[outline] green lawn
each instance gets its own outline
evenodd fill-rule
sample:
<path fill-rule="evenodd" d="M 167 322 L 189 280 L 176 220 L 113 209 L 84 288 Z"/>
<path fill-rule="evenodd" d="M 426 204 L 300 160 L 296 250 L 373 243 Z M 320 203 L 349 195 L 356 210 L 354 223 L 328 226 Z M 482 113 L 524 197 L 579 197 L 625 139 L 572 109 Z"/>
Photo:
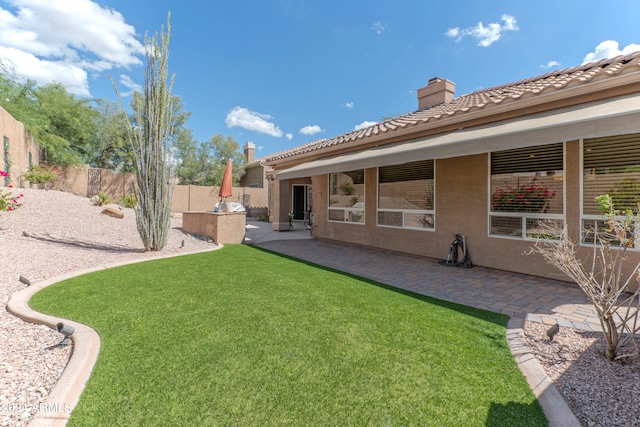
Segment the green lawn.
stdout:
<path fill-rule="evenodd" d="M 35 309 L 89 324 L 101 335 L 102 348 L 92 376 L 70 421 L 69 426 L 204 426 L 208 425 L 259 426 L 355 426 L 366 425 L 473 426 L 547 426 L 546 419 L 509 351 L 505 336 L 506 316 L 434 300 L 246 246 L 231 246 L 214 252 L 146 262 L 88 274 L 54 285 L 36 294 L 30 302 Z"/>

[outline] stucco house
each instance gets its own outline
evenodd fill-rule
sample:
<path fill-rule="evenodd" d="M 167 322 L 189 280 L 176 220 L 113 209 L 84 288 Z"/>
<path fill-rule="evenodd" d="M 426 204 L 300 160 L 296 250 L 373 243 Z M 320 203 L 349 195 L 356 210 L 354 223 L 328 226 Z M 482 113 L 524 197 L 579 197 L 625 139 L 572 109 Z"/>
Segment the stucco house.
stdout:
<path fill-rule="evenodd" d="M 263 189 L 260 200 L 269 200 L 269 184 L 268 175 L 273 169 L 269 166 L 265 165 L 265 157 L 255 159 L 255 144 L 249 140 L 244 146 L 244 153 L 246 161 L 244 172 L 240 179 L 239 185 L 244 188 Z M 268 206 L 260 204 L 257 208 L 252 201 L 243 200 L 245 206 L 249 206 L 248 211 L 249 216 L 258 217 L 262 217 L 268 215 Z"/>
<path fill-rule="evenodd" d="M 255 144 L 249 141 L 244 146 L 244 153 L 246 161 L 244 173 L 240 179 L 240 186 L 252 188 L 268 188 L 268 183 L 267 174 L 271 171 L 272 167 L 265 165 L 266 158 L 262 157 L 257 159 L 255 157 Z"/>
<path fill-rule="evenodd" d="M 443 259 L 447 254 L 454 233 L 464 234 L 474 264 L 494 268 L 553 278 L 563 278 L 540 257 L 523 255 L 537 238 L 553 239 L 566 225 L 571 237 L 587 246 L 590 239 L 588 231 L 602 220 L 594 200 L 596 195 L 609 192 L 619 204 L 634 204 L 640 193 L 640 52 L 557 71 L 456 97 L 454 83 L 442 78 L 433 78 L 417 92 L 419 110 L 368 127 L 332 138 L 315 141 L 271 156 L 264 162 L 273 168 L 270 212 L 274 230 L 288 230 L 288 213 L 294 206 L 310 206 L 314 213 L 313 235 L 317 238 L 363 245 Z M 632 255 L 640 260 L 640 250 Z"/>

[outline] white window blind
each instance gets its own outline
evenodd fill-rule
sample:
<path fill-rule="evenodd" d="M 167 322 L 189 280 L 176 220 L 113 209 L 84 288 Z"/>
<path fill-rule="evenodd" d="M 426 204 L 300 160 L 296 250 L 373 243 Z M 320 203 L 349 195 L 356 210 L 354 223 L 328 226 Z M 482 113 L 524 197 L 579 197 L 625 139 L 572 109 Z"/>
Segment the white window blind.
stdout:
<path fill-rule="evenodd" d="M 637 204 L 640 200 L 640 134 L 629 134 L 601 138 L 587 139 L 583 140 L 583 215 L 596 215 L 600 214 L 595 198 L 600 195 L 607 194 L 611 195 L 615 208 L 637 210 Z"/>
<path fill-rule="evenodd" d="M 383 166 L 378 169 L 378 203 L 377 222 L 379 226 L 416 229 L 421 230 L 434 229 L 435 222 L 434 201 L 434 175 L 435 163 L 433 159 L 421 161 L 411 162 L 397 165 Z"/>

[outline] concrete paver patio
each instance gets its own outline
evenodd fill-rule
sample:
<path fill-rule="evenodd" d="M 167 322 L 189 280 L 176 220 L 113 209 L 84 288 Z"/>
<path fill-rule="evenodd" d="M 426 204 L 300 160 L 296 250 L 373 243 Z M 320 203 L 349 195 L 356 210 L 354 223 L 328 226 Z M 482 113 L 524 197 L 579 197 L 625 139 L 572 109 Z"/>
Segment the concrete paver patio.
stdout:
<path fill-rule="evenodd" d="M 528 320 L 550 324 L 557 322 L 562 327 L 570 327 L 590 331 L 602 331 L 595 311 L 581 290 L 575 284 L 476 266 L 472 268 L 443 266 L 436 259 L 342 243 L 312 239 L 302 223 L 295 224 L 292 232 L 273 232 L 270 223 L 265 222 L 249 222 L 245 242 L 276 252 L 353 274 L 417 293 L 452 302 L 505 314 L 511 317 L 524 317 Z"/>

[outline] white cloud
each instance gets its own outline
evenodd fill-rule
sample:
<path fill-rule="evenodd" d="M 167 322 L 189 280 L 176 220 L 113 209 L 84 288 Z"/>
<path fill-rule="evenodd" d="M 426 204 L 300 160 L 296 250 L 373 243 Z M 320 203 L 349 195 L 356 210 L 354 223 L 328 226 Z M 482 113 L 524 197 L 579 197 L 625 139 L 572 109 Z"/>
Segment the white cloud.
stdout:
<path fill-rule="evenodd" d="M 376 34 L 380 35 L 386 29 L 386 25 L 384 24 L 380 21 L 377 21 L 372 24 L 371 28 Z"/>
<path fill-rule="evenodd" d="M 288 139 L 286 140 L 292 140 L 294 135 L 291 133 L 288 133 L 284 136 Z"/>
<path fill-rule="evenodd" d="M 365 121 L 355 126 L 354 125 L 354 130 L 358 130 L 366 128 L 374 125 L 378 123 L 379 122 L 371 121 Z"/>
<path fill-rule="evenodd" d="M 322 132 L 322 129 L 317 125 L 309 125 L 302 128 L 298 131 L 302 134 L 309 135 L 313 135 Z"/>
<path fill-rule="evenodd" d="M 254 112 L 242 107 L 236 106 L 226 117 L 225 122 L 228 127 L 239 127 L 277 137 L 283 137 L 283 132 L 271 122 L 269 120 L 273 118 L 268 115 Z"/>
<path fill-rule="evenodd" d="M 516 18 L 510 15 L 503 14 L 500 20 L 502 23 L 499 22 L 487 24 L 486 28 L 482 22 L 478 22 L 475 26 L 462 29 L 458 27 L 449 29 L 444 33 L 447 37 L 456 38 L 456 42 L 457 42 L 468 36 L 469 36 L 478 41 L 478 46 L 487 47 L 500 39 L 506 31 L 515 31 L 519 30 L 517 23 Z"/>
<path fill-rule="evenodd" d="M 354 108 L 354 103 L 352 102 L 347 102 L 345 105 L 346 107 L 351 109 Z"/>
<path fill-rule="evenodd" d="M 11 65 L 12 71 L 16 77 L 22 80 L 30 79 L 40 83 L 58 82 L 64 85 L 70 93 L 82 96 L 89 96 L 89 92 L 87 82 L 87 72 L 76 65 L 62 62 L 41 59 L 32 54 L 11 48 L 0 46 L 0 58 L 7 59 Z"/>
<path fill-rule="evenodd" d="M 546 63 L 547 64 L 540 65 L 541 68 L 549 68 L 556 67 L 560 65 L 561 65 L 560 62 L 553 60 L 551 60 Z"/>
<path fill-rule="evenodd" d="M 41 85 L 55 81 L 62 83 L 72 93 L 84 96 L 89 96 L 89 72 L 99 72 L 115 68 L 126 68 L 142 65 L 140 56 L 144 54 L 144 47 L 136 38 L 135 28 L 127 23 L 120 13 L 108 7 L 103 7 L 91 0 L 10 0 L 13 10 L 0 8 L 0 44 L 3 48 L 0 55 L 16 65 L 16 76 L 20 79 L 33 79 Z"/>
<path fill-rule="evenodd" d="M 265 147 L 261 145 L 257 147 L 258 151 L 262 151 Z"/>
<path fill-rule="evenodd" d="M 616 56 L 629 54 L 640 50 L 640 44 L 630 44 L 626 46 L 621 50 L 619 48 L 619 42 L 612 40 L 607 40 L 602 42 L 595 48 L 594 52 L 588 53 L 583 60 L 583 64 L 596 61 L 603 59 L 612 58 Z"/>
<path fill-rule="evenodd" d="M 129 90 L 121 93 L 122 96 L 129 96 L 133 94 L 133 93 L 137 91 L 141 91 L 142 87 L 142 86 L 134 82 L 129 76 L 125 74 L 121 74 L 119 82 L 122 85 L 129 89 Z"/>
<path fill-rule="evenodd" d="M 460 40 L 461 40 L 460 33 L 460 29 L 459 27 L 455 27 L 447 30 L 444 34 L 448 37 L 455 38 L 457 39 L 456 42 Z"/>

